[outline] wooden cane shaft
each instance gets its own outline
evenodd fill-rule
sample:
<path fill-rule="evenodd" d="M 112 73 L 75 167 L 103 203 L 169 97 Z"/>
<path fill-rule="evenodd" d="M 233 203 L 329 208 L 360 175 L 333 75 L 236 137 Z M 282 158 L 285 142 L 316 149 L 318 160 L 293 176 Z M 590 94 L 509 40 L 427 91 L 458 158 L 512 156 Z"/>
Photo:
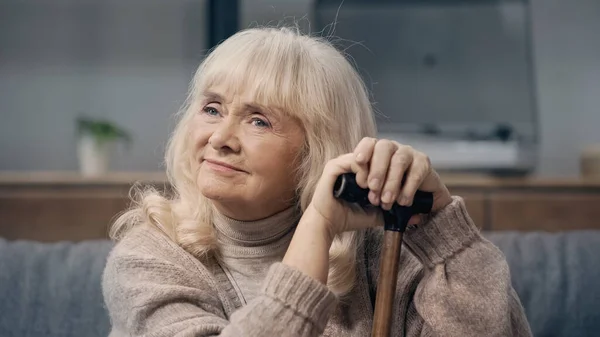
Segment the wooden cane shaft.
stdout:
<path fill-rule="evenodd" d="M 403 233 L 394 231 L 385 231 L 380 261 L 378 282 L 372 333 L 372 337 L 388 337 L 390 332 L 392 320 L 393 306 L 395 295 L 398 271 L 398 263 L 400 255 Z"/>

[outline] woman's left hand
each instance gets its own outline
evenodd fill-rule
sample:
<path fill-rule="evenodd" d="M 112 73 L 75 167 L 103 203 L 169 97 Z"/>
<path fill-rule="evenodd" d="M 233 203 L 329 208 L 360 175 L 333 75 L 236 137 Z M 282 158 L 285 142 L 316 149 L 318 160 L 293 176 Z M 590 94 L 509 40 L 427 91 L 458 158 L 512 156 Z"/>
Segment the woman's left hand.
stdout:
<path fill-rule="evenodd" d="M 439 211 L 452 201 L 451 196 L 447 188 L 442 182 L 438 174 L 432 167 L 429 157 L 409 146 L 388 139 L 363 138 L 354 150 L 356 165 L 356 180 L 359 186 L 370 189 L 369 200 L 374 205 L 379 205 L 388 211 L 395 202 L 403 206 L 411 206 L 417 189 L 433 193 L 433 201 L 432 213 Z"/>
<path fill-rule="evenodd" d="M 448 190 L 431 166 L 429 158 L 424 154 L 410 147 L 385 139 L 363 138 L 352 153 L 346 153 L 330 160 L 325 166 L 310 203 L 300 220 L 293 238 L 283 259 L 284 263 L 326 284 L 329 270 L 329 252 L 335 236 L 346 231 L 357 230 L 383 225 L 383 213 L 370 209 L 366 212 L 351 209 L 335 198 L 332 193 L 335 182 L 340 174 L 354 172 L 359 186 L 370 189 L 369 196 L 370 202 L 389 210 L 395 202 L 407 206 L 412 204 L 417 189 L 433 193 L 433 202 L 432 213 L 437 212 L 452 202 L 452 198 Z M 408 221 L 408 225 L 421 223 L 420 215 L 415 215 Z"/>

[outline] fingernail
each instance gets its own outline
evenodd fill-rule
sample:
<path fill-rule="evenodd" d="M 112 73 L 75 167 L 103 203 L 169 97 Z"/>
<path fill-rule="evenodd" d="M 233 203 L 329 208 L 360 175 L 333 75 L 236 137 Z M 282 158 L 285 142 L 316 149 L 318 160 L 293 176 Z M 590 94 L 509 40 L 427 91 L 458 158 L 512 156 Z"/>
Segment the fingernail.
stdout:
<path fill-rule="evenodd" d="M 401 203 L 399 203 L 403 206 L 409 206 L 410 204 L 410 198 L 405 196 L 403 196 L 401 200 Z"/>
<path fill-rule="evenodd" d="M 359 153 L 358 155 L 357 153 L 356 160 L 356 161 L 361 162 L 363 161 L 364 157 L 365 156 L 361 153 Z"/>
<path fill-rule="evenodd" d="M 371 191 L 369 193 L 369 199 L 373 205 L 377 206 L 379 203 L 378 195 L 375 192 Z"/>
<path fill-rule="evenodd" d="M 402 206 L 405 206 L 406 199 L 403 195 L 398 201 L 398 204 Z"/>
<path fill-rule="evenodd" d="M 391 194 L 392 193 L 388 191 L 386 192 L 385 192 L 382 198 L 382 202 L 387 203 L 389 203 L 392 199 Z"/>
<path fill-rule="evenodd" d="M 379 188 L 380 180 L 376 178 L 374 179 L 372 179 L 369 185 L 371 189 L 377 189 Z"/>

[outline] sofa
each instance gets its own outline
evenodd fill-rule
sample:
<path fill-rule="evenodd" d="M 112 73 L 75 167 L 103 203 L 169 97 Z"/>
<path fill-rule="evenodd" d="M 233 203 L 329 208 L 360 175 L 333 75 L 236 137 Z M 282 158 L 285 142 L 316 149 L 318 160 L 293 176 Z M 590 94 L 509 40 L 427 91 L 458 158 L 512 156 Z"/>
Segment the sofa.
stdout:
<path fill-rule="evenodd" d="M 65 337 L 108 336 L 110 325 L 103 301 L 100 283 L 105 260 L 112 246 L 110 241 L 88 241 L 76 243 L 63 242 L 48 244 L 24 241 L 7 241 L 0 238 L 0 337 L 41 337 L 58 336 Z M 493 232 L 483 234 L 498 246 L 505 254 L 511 271 L 513 284 L 521 299 L 535 336 L 567 336 L 571 337 L 600 336 L 600 231 L 574 231 L 554 234 L 542 233 Z"/>

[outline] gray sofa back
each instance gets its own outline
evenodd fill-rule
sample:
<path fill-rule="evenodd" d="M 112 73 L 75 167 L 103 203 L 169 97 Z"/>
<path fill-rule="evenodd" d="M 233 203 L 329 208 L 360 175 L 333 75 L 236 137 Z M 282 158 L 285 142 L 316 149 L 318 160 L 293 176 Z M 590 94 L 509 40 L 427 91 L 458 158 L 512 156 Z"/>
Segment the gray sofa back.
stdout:
<path fill-rule="evenodd" d="M 0 336 L 5 337 L 79 337 L 109 336 L 109 321 L 105 310 L 101 288 L 101 278 L 107 255 L 112 246 L 109 241 L 91 241 L 80 243 L 69 243 L 43 244 L 32 242 L 7 242 L 0 239 Z"/>
<path fill-rule="evenodd" d="M 100 285 L 103 268 L 112 243 L 105 241 L 91 241 L 79 243 L 69 243 L 43 244 L 31 242 L 6 242 L 0 238 L 0 337 L 36 337 L 40 336 L 81 337 L 107 336 L 109 332 L 109 321 L 104 307 Z M 512 274 L 514 287 L 520 296 L 535 336 L 568 336 L 573 337 L 596 336 L 600 335 L 600 231 L 582 231 L 556 234 L 538 233 L 486 233 L 486 237 L 496 244 L 506 255 Z"/>
<path fill-rule="evenodd" d="M 600 336 L 600 231 L 576 231 L 556 234 L 542 233 L 489 233 L 485 236 L 496 244 L 506 256 L 511 272 L 513 286 L 519 295 L 535 336 L 567 336 L 571 337 Z"/>

